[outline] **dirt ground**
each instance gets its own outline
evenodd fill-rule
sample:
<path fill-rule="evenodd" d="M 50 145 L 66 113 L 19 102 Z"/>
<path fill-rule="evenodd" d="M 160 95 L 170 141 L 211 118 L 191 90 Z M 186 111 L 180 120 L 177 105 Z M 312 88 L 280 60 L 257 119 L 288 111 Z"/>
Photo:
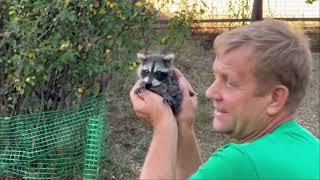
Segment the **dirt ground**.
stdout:
<path fill-rule="evenodd" d="M 152 135 L 152 129 L 143 123 L 135 115 L 132 109 L 129 97 L 129 92 L 136 80 L 136 72 L 127 72 L 110 77 L 108 98 L 109 104 L 109 133 L 108 152 L 109 160 L 107 164 L 108 168 L 105 172 L 108 179 L 137 179 L 145 157 Z M 192 84 L 197 93 L 199 93 L 199 104 L 198 117 L 195 125 L 197 137 L 201 148 L 203 160 L 207 160 L 210 155 L 218 148 L 222 145 L 228 142 L 228 138 L 221 134 L 213 132 L 211 128 L 211 103 L 205 97 L 205 90 L 211 83 L 213 79 L 212 71 L 213 53 L 201 47 L 200 43 L 194 42 L 188 42 L 185 44 L 175 49 L 171 49 L 177 56 L 175 62 L 176 67 L 182 71 Z M 297 114 L 299 123 L 313 133 L 316 137 L 320 138 L 319 108 L 320 70 L 320 53 L 313 53 L 314 63 L 312 72 L 313 78 L 306 96 L 299 109 Z"/>

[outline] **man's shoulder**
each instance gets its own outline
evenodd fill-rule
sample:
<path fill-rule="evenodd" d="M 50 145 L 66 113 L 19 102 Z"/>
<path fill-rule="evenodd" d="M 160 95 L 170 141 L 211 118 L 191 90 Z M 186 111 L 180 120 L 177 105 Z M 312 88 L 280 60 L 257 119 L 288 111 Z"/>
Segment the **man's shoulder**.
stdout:
<path fill-rule="evenodd" d="M 255 168 L 252 164 L 251 161 L 241 147 L 237 144 L 230 143 L 230 144 L 225 145 L 220 148 L 215 152 L 212 155 L 205 164 L 202 165 L 198 170 L 190 179 L 213 179 L 211 180 L 218 179 L 258 179 L 257 174 Z"/>
<path fill-rule="evenodd" d="M 319 145 L 319 140 L 313 135 L 308 131 L 296 122 L 296 120 L 293 120 L 286 122 L 281 125 L 274 130 L 272 132 L 261 137 L 252 142 L 244 144 L 238 144 L 237 148 L 249 150 L 254 149 L 276 147 L 287 147 L 283 149 L 287 149 L 289 145 L 290 146 L 298 146 L 300 147 L 304 145 Z"/>
<path fill-rule="evenodd" d="M 212 155 L 204 165 L 200 167 L 197 173 L 190 179 L 280 179 L 315 179 L 315 177 L 319 177 L 319 161 L 314 161 L 314 159 L 320 159 L 319 140 L 310 133 L 293 121 L 284 124 L 270 133 L 252 142 L 244 144 L 240 144 L 230 143 L 223 146 L 215 152 Z"/>
<path fill-rule="evenodd" d="M 265 158 L 281 156 L 284 157 L 288 156 L 294 158 L 296 155 L 304 152 L 308 154 L 317 153 L 319 154 L 320 144 L 319 139 L 318 139 L 294 120 L 292 120 L 281 125 L 270 133 L 261 137 L 256 140 L 249 143 L 239 144 L 231 143 L 223 146 L 214 153 L 221 156 L 221 154 L 226 154 L 229 156 L 237 158 L 244 158 L 252 160 L 256 158 L 260 159 L 265 160 Z"/>
<path fill-rule="evenodd" d="M 242 145 L 240 144 L 230 143 L 225 145 L 224 145 L 214 152 L 210 158 L 208 159 L 215 159 L 215 160 L 219 159 L 223 159 L 224 163 L 225 162 L 231 161 L 230 162 L 247 160 L 247 149 Z M 228 161 L 225 160 L 227 159 Z"/>
<path fill-rule="evenodd" d="M 251 159 L 256 160 L 266 161 L 270 157 L 274 157 L 271 160 L 279 156 L 283 158 L 287 157 L 295 159 L 296 154 L 305 153 L 307 154 L 319 152 L 320 143 L 318 139 L 308 131 L 301 126 L 294 120 L 292 120 L 283 124 L 270 133 L 263 136 L 252 142 L 243 144 L 233 144 L 232 147 L 237 149 L 244 154 L 250 157 Z"/>
<path fill-rule="evenodd" d="M 320 161 L 314 161 L 314 159 L 320 159 L 320 145 L 319 140 L 295 121 L 291 121 L 284 124 L 269 134 L 262 137 L 250 143 L 233 145 L 232 146 L 249 158 L 257 173 L 261 177 L 266 177 L 266 179 L 273 179 L 276 177 L 280 177 L 292 179 L 314 179 L 315 177 L 319 177 L 319 167 Z M 303 166 L 309 168 L 300 168 Z"/>

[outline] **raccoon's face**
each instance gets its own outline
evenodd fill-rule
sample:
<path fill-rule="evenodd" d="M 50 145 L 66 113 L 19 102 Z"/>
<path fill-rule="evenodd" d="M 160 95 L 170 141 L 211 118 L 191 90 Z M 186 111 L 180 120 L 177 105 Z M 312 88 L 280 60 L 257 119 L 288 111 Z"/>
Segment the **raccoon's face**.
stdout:
<path fill-rule="evenodd" d="M 147 56 L 143 54 L 138 53 L 137 55 L 141 62 L 141 63 L 138 69 L 138 74 L 139 78 L 143 80 L 146 84 L 148 86 L 155 87 L 160 85 L 161 83 L 167 79 L 169 75 L 169 71 L 173 70 L 172 62 L 174 58 L 174 54 L 166 55 L 149 55 Z"/>

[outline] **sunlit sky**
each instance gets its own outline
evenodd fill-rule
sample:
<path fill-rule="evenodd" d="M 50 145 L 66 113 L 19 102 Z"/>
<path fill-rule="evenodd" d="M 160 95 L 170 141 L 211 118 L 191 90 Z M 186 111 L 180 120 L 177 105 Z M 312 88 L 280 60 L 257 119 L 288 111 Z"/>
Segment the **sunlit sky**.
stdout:
<path fill-rule="evenodd" d="M 247 9 L 247 14 L 252 12 L 252 8 L 253 0 L 244 1 L 234 0 L 172 0 L 149 0 L 154 2 L 156 7 L 161 7 L 161 2 L 166 2 L 163 12 L 165 15 L 169 15 L 174 12 L 196 3 L 197 4 L 196 9 L 205 9 L 205 13 L 200 17 L 201 19 L 220 18 L 227 18 L 233 16 L 237 13 L 239 14 L 243 8 Z M 305 3 L 305 0 L 263 0 L 263 17 L 277 17 L 288 18 L 292 17 L 297 18 L 320 18 L 319 0 L 310 5 Z M 205 7 L 202 2 L 203 2 L 207 5 L 206 9 Z M 230 10 L 231 7 L 235 10 Z"/>

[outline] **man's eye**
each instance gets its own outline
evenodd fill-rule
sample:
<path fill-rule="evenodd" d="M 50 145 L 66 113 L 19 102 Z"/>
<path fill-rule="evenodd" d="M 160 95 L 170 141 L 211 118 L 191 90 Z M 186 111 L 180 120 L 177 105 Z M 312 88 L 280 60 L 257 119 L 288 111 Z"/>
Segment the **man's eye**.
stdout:
<path fill-rule="evenodd" d="M 230 80 L 226 82 L 226 85 L 229 87 L 237 87 L 237 83 L 233 82 L 235 81 L 230 81 Z"/>
<path fill-rule="evenodd" d="M 229 87 L 232 87 L 233 85 L 233 83 L 229 81 L 226 81 L 226 85 Z"/>

